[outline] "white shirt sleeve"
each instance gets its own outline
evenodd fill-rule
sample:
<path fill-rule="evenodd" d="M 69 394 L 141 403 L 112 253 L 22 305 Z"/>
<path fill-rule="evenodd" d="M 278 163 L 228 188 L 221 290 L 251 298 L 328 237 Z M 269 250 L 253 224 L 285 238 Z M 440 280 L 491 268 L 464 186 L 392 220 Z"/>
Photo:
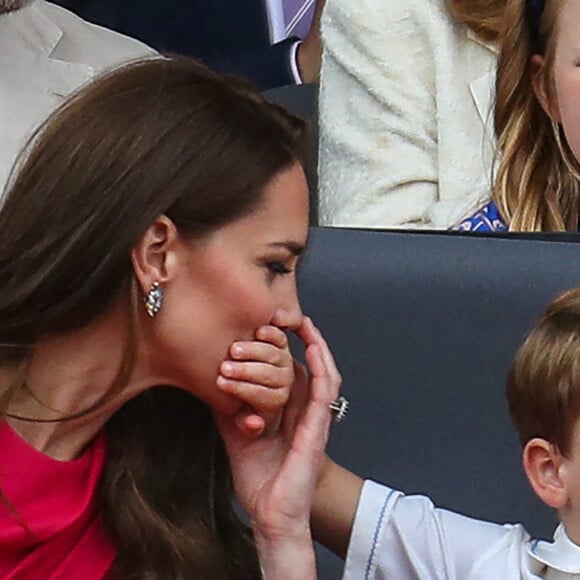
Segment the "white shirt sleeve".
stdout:
<path fill-rule="evenodd" d="M 303 82 L 299 68 L 298 64 L 297 55 L 298 49 L 301 43 L 298 39 L 292 46 L 290 50 L 290 56 L 289 54 L 290 62 L 290 67 L 296 84 L 302 84 Z"/>
<path fill-rule="evenodd" d="M 469 518 L 446 510 L 436 508 L 428 498 L 421 496 L 406 496 L 400 492 L 368 481 L 364 485 L 358 507 L 344 570 L 343 580 L 377 580 L 400 579 L 443 580 L 465 580 L 469 578 L 484 578 L 497 580 L 529 577 L 523 574 L 525 546 L 529 538 L 521 526 L 503 526 Z"/>

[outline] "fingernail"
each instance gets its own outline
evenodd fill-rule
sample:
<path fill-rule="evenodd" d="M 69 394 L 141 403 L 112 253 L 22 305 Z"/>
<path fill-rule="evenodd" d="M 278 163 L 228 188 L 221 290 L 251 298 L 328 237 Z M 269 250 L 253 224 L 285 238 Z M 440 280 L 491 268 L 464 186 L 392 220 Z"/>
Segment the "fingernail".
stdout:
<path fill-rule="evenodd" d="M 243 347 L 242 346 L 238 344 L 234 344 L 232 348 L 232 354 L 237 355 L 241 355 L 243 351 Z"/>
<path fill-rule="evenodd" d="M 228 381 L 226 378 L 221 375 L 218 375 L 216 382 L 218 386 L 222 387 L 227 385 Z"/>
<path fill-rule="evenodd" d="M 221 369 L 222 373 L 226 375 L 231 375 L 233 372 L 233 367 L 231 363 L 225 362 L 223 364 L 222 362 Z"/>
<path fill-rule="evenodd" d="M 270 326 L 260 326 L 256 331 L 256 337 L 258 338 L 259 336 L 264 334 Z"/>

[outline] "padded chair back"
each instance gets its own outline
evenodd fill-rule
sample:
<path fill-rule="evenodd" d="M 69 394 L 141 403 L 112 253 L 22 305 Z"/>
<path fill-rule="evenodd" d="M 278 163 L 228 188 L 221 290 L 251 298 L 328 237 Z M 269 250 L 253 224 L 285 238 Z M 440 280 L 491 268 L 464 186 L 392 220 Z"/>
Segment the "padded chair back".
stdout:
<path fill-rule="evenodd" d="M 318 158 L 318 84 L 303 84 L 301 85 L 291 85 L 268 90 L 264 94 L 268 99 L 283 106 L 295 114 L 305 118 L 310 122 L 307 157 L 307 165 L 306 169 L 310 192 L 310 223 L 316 226 L 318 222 L 317 172 Z"/>
<path fill-rule="evenodd" d="M 348 420 L 334 427 L 328 451 L 333 458 L 364 477 L 381 481 L 406 492 L 428 494 L 438 505 L 480 518 L 500 522 L 523 522 L 532 535 L 550 538 L 556 522 L 554 515 L 534 497 L 522 472 L 518 440 L 510 422 L 504 395 L 506 374 L 515 351 L 548 302 L 561 291 L 580 285 L 580 245 L 563 241 L 488 238 L 445 234 L 398 233 L 314 228 L 299 278 L 303 308 L 322 329 L 332 348 L 344 378 L 343 391 L 352 404 Z M 325 551 L 319 553 L 321 580 L 340 579 L 341 562 Z"/>

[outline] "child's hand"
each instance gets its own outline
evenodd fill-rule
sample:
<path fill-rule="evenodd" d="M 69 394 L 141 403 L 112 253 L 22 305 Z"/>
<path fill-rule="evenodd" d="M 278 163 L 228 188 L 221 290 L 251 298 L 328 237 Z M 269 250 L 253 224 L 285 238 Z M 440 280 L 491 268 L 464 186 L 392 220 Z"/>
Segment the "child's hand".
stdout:
<path fill-rule="evenodd" d="M 275 569 L 276 562 L 281 565 L 276 570 L 290 567 L 301 578 L 313 578 L 314 556 L 311 550 L 310 514 L 333 413 L 328 406 L 338 397 L 341 378 L 325 340 L 309 318 L 305 318 L 301 326 L 294 331 L 305 344 L 305 359 L 309 372 L 301 365 L 295 364 L 295 377 L 288 402 L 280 414 L 280 420 L 272 423 L 261 437 L 240 437 L 238 426 L 232 422 L 232 418 L 214 413 L 216 424 L 224 442 L 229 458 L 234 485 L 238 499 L 250 518 L 266 577 L 269 569 Z M 279 578 L 279 572 L 271 572 L 270 577 Z M 326 474 L 321 479 L 326 482 Z"/>
<path fill-rule="evenodd" d="M 269 325 L 258 328 L 254 341 L 242 341 L 233 343 L 229 350 L 229 358 L 222 363 L 216 385 L 222 390 L 237 397 L 247 405 L 236 417 L 236 423 L 241 431 L 250 436 L 259 436 L 268 425 L 276 422 L 288 400 L 291 387 L 295 380 L 294 361 L 289 349 L 288 338 L 282 330 L 274 326 Z"/>

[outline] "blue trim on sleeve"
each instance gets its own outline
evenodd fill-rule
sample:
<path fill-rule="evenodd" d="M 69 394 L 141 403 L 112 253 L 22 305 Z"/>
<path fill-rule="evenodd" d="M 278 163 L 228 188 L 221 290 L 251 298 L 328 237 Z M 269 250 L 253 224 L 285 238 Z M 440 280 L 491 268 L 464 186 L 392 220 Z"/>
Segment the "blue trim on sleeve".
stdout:
<path fill-rule="evenodd" d="M 365 575 L 365 580 L 369 580 L 370 578 L 371 568 L 374 558 L 380 532 L 382 526 L 386 511 L 387 505 L 390 499 L 395 492 L 392 488 L 384 500 L 381 510 L 375 529 L 373 538 L 373 542 L 367 562 L 366 570 Z"/>

